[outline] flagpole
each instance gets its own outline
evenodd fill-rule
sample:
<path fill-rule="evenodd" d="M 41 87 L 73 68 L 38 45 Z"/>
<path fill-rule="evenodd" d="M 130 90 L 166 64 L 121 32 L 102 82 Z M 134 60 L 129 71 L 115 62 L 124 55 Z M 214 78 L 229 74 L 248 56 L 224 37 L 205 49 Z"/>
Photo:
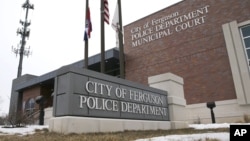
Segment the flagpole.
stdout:
<path fill-rule="evenodd" d="M 88 40 L 86 40 L 85 43 L 85 60 L 84 58 L 85 69 L 88 69 Z M 88 18 L 87 17 L 87 13 L 89 5 L 89 0 L 86 0 L 86 7 L 85 16 L 85 20 Z M 85 24 L 86 26 L 87 22 L 86 24 L 87 21 L 85 21 Z"/>
<path fill-rule="evenodd" d="M 101 73 L 105 73 L 105 38 L 104 40 L 105 36 L 104 37 L 105 33 L 104 29 L 105 31 L 104 27 L 105 29 L 104 24 L 104 0 L 101 0 Z"/>
<path fill-rule="evenodd" d="M 118 0 L 118 4 L 119 22 L 118 34 L 119 38 L 119 53 L 120 69 L 120 78 L 123 78 L 124 80 L 125 76 L 125 69 L 124 64 L 125 66 L 124 62 L 125 64 L 124 58 L 124 54 L 123 39 L 123 32 L 122 19 L 121 0 Z"/>

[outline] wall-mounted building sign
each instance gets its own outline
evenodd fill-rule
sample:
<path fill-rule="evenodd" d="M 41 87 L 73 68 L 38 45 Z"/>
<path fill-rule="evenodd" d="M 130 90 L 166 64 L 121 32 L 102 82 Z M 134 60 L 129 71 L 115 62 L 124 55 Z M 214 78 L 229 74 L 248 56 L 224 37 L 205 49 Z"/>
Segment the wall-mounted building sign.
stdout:
<path fill-rule="evenodd" d="M 182 14 L 179 12 L 174 12 L 172 13 L 159 18 L 152 19 L 152 20 L 145 23 L 140 26 L 134 27 L 130 30 L 131 37 L 132 43 L 132 47 L 134 47 L 142 45 L 161 38 L 169 36 L 175 33 L 175 32 L 179 32 L 204 24 L 206 19 L 206 16 L 209 11 L 209 5 L 207 5 L 200 8 L 194 10 L 187 13 Z"/>
<path fill-rule="evenodd" d="M 54 116 L 73 116 L 96 117 L 111 118 L 134 119 L 159 120 L 169 120 L 168 111 L 167 96 L 167 92 L 145 86 L 129 81 L 101 74 L 96 72 L 80 69 L 65 67 L 67 68 L 62 68 L 55 82 L 56 84 L 54 95 Z"/>

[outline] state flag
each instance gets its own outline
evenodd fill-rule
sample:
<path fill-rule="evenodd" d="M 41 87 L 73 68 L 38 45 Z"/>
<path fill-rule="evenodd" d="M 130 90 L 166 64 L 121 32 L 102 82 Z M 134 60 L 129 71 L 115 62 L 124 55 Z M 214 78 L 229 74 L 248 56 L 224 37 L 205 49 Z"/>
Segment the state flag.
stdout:
<path fill-rule="evenodd" d="M 85 27 L 84 40 L 86 41 L 90 38 L 92 30 L 92 26 L 90 14 L 90 10 L 88 7 L 86 15 L 86 18 L 85 25 L 86 23 Z"/>

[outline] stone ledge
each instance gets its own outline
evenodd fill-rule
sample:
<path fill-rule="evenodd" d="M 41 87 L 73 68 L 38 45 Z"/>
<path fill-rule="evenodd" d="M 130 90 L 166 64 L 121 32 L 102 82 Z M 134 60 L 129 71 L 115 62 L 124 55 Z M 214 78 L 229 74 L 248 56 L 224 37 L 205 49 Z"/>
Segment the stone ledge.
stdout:
<path fill-rule="evenodd" d="M 185 108 L 186 104 L 186 100 L 182 98 L 173 96 L 168 96 L 168 104 L 171 105 L 177 105 L 184 106 Z"/>
<path fill-rule="evenodd" d="M 183 78 L 171 73 L 163 73 L 165 74 L 161 74 L 153 76 L 148 77 L 148 82 L 150 85 L 161 82 L 169 81 L 173 81 L 182 85 L 184 84 Z"/>
<path fill-rule="evenodd" d="M 173 124 L 169 121 L 159 121 L 139 120 L 115 119 L 95 118 L 81 117 L 66 116 L 64 117 L 58 117 L 52 118 L 49 122 L 49 131 L 53 132 L 64 133 L 62 134 L 77 133 L 86 133 L 107 132 L 119 132 L 129 130 L 167 130 L 172 129 Z M 182 126 L 180 121 L 177 127 L 186 127 L 184 122 L 182 122 L 183 124 Z"/>

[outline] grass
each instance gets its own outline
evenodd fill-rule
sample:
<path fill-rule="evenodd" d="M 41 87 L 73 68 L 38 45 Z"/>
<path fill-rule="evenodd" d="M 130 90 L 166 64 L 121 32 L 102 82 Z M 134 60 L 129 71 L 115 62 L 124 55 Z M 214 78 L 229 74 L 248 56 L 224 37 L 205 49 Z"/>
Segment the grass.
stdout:
<path fill-rule="evenodd" d="M 34 141 L 32 140 L 39 141 L 127 141 L 139 139 L 144 138 L 150 138 L 160 136 L 172 135 L 191 134 L 203 133 L 222 132 L 229 132 L 229 128 L 208 129 L 201 130 L 197 130 L 190 128 L 187 129 L 167 130 L 147 131 L 130 131 L 111 133 L 99 133 L 79 134 L 70 134 L 66 135 L 57 133 L 50 132 L 49 133 L 47 129 L 40 130 L 36 130 L 36 133 L 32 135 L 27 135 L 23 136 L 13 135 L 0 136 L 0 141 Z M 216 141 L 218 140 L 212 139 L 206 139 L 206 141 Z"/>

